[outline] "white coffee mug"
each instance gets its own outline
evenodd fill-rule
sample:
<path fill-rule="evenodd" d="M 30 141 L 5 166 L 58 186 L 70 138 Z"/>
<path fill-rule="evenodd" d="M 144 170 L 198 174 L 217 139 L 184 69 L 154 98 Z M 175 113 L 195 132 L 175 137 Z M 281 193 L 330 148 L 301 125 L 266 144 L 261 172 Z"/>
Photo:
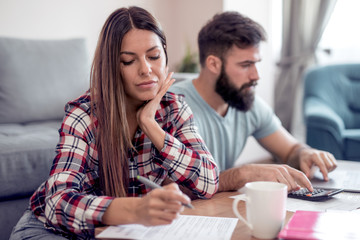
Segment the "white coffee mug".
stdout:
<path fill-rule="evenodd" d="M 287 185 L 281 183 L 273 182 L 257 181 L 259 182 L 252 182 L 245 184 L 245 193 L 236 197 L 233 202 L 233 210 L 236 216 L 250 228 L 254 237 L 262 239 L 270 239 L 275 238 L 281 229 L 285 220 L 286 212 L 287 189 Z M 241 200 L 246 201 L 246 209 L 247 221 L 242 217 L 238 211 L 238 202 Z"/>

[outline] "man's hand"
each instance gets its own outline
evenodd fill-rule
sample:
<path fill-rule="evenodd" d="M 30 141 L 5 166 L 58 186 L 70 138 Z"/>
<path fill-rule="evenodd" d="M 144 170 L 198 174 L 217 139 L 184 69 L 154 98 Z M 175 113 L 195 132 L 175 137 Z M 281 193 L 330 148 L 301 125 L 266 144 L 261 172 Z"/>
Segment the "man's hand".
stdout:
<path fill-rule="evenodd" d="M 304 173 L 285 164 L 280 165 L 276 164 L 248 164 L 243 166 L 227 170 L 220 173 L 220 182 L 219 191 L 224 191 L 237 190 L 244 186 L 247 182 L 260 181 L 270 181 L 283 183 L 288 186 L 288 191 L 295 191 L 300 189 L 300 187 L 304 187 L 312 192 L 313 188 L 309 180 Z"/>
<path fill-rule="evenodd" d="M 336 160 L 332 154 L 328 152 L 324 151 L 317 150 L 312 148 L 305 148 L 300 150 L 299 157 L 299 164 L 300 170 L 304 172 L 308 178 L 312 178 L 312 173 L 311 169 L 314 165 L 318 167 L 323 176 L 325 181 L 328 181 L 328 173 L 334 170 L 337 166 L 337 164 Z"/>

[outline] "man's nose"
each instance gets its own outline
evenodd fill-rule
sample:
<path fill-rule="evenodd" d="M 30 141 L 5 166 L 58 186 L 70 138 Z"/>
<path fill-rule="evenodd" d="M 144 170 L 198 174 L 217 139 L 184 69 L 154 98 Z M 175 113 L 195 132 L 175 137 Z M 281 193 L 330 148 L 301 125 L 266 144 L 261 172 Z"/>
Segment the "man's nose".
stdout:
<path fill-rule="evenodd" d="M 253 66 L 252 70 L 249 77 L 250 77 L 251 80 L 259 80 L 260 77 L 259 76 L 258 71 L 256 66 Z"/>

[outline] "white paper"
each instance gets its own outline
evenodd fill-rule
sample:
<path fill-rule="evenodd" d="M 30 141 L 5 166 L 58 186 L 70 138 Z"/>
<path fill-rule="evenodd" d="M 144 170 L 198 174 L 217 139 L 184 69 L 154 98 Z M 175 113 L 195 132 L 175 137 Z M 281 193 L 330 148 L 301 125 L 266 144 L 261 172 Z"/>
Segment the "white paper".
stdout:
<path fill-rule="evenodd" d="M 236 218 L 208 217 L 204 216 L 182 215 L 177 219 L 175 220 L 170 225 L 147 227 L 137 224 L 121 225 L 108 227 L 95 238 L 133 239 L 147 239 L 151 240 L 168 239 L 181 240 L 185 239 L 208 240 L 222 240 L 231 239 L 231 236 L 236 226 L 238 219 Z"/>

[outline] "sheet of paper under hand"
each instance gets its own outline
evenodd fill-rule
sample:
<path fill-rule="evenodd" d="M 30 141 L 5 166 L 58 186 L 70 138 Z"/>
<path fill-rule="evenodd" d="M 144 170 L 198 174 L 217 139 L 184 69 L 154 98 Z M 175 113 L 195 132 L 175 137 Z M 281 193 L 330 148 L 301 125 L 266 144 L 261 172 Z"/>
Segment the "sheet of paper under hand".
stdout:
<path fill-rule="evenodd" d="M 236 226 L 238 219 L 236 218 L 208 217 L 204 216 L 182 215 L 170 225 L 147 227 L 137 224 L 122 225 L 116 226 L 111 226 L 96 236 L 96 238 L 131 239 L 142 239 L 155 240 L 164 239 L 181 240 L 185 239 L 210 240 L 222 240 L 231 239 L 232 234 Z"/>

